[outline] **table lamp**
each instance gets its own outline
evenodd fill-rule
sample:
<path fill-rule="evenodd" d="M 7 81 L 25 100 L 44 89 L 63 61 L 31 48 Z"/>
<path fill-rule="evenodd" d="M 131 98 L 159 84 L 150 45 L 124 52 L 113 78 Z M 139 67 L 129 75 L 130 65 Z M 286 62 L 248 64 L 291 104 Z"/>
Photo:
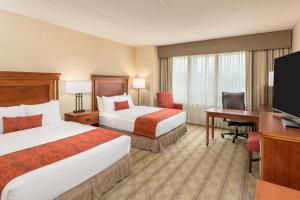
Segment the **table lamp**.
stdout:
<path fill-rule="evenodd" d="M 71 94 L 75 94 L 75 103 L 76 107 L 74 111 L 72 112 L 77 113 L 86 111 L 83 108 L 83 100 L 82 102 L 83 97 L 83 93 L 91 93 L 91 81 L 68 81 L 66 82 L 65 83 L 65 92 Z"/>
<path fill-rule="evenodd" d="M 140 89 L 144 89 L 145 87 L 145 78 L 133 78 L 133 83 L 132 85 L 134 89 L 138 89 L 138 105 L 140 105 Z"/>

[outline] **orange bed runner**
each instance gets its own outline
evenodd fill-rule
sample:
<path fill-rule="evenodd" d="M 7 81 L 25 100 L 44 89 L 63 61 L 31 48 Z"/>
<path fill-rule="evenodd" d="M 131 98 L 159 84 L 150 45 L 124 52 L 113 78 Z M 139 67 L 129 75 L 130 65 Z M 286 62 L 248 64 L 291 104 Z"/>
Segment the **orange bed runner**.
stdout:
<path fill-rule="evenodd" d="M 97 129 L 66 138 L 48 143 L 37 146 L 14 152 L 1 156 L 0 157 L 0 196 L 6 184 L 16 177 L 37 169 L 59 161 L 75 155 L 121 136 L 121 134 L 117 132 L 101 128 L 97 128 Z"/>
<path fill-rule="evenodd" d="M 163 120 L 173 116 L 183 111 L 180 110 L 164 108 L 156 112 L 151 113 L 138 117 L 135 121 L 134 130 L 134 134 L 139 135 L 140 135 L 154 139 L 155 138 L 156 128 L 158 123 Z"/>

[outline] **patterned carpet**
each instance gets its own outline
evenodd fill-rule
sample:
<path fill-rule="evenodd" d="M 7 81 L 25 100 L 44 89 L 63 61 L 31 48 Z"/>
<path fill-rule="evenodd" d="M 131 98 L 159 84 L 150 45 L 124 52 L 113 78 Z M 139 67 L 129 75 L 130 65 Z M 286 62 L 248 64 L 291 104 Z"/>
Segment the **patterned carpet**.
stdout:
<path fill-rule="evenodd" d="M 131 153 L 133 161 L 133 173 L 105 194 L 105 199 L 122 200 L 148 200 L 152 199 L 163 200 L 171 199 L 182 200 L 196 200 L 226 199 L 230 200 L 241 199 L 250 200 L 255 199 L 255 187 L 258 176 L 258 162 L 254 162 L 253 167 L 253 174 L 249 174 L 247 170 L 248 162 L 248 156 L 245 141 L 240 140 L 234 144 L 229 140 L 220 138 L 220 130 L 217 129 L 215 134 L 216 138 L 211 142 L 208 148 L 205 144 L 205 128 L 193 125 L 188 125 L 188 133 L 175 144 L 171 146 L 161 153 L 155 154 L 148 151 L 133 149 Z"/>

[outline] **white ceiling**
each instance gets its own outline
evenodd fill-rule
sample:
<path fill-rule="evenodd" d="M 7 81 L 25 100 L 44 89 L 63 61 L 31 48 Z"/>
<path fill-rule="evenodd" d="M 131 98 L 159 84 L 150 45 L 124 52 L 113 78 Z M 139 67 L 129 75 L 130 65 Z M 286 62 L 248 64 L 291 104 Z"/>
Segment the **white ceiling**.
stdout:
<path fill-rule="evenodd" d="M 145 45 L 161 45 L 218 38 L 249 34 L 292 29 L 300 17 L 300 0 L 0 0 L 0 9 L 27 16 L 94 35 L 120 42 L 136 46 Z"/>

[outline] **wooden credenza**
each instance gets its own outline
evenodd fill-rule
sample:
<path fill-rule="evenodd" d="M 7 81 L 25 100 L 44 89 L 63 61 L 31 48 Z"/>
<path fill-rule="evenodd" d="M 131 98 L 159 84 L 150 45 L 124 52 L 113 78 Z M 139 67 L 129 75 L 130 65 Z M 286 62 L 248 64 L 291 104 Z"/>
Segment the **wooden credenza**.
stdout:
<path fill-rule="evenodd" d="M 259 180 L 258 180 L 257 184 L 256 193 L 256 200 L 299 200 L 300 198 L 300 191 L 281 186 L 267 182 Z"/>
<path fill-rule="evenodd" d="M 282 123 L 280 117 L 278 117 L 278 114 L 269 112 L 260 112 L 259 131 L 261 135 L 261 155 L 260 176 L 262 180 L 295 189 L 300 191 L 300 129 L 286 128 Z"/>

